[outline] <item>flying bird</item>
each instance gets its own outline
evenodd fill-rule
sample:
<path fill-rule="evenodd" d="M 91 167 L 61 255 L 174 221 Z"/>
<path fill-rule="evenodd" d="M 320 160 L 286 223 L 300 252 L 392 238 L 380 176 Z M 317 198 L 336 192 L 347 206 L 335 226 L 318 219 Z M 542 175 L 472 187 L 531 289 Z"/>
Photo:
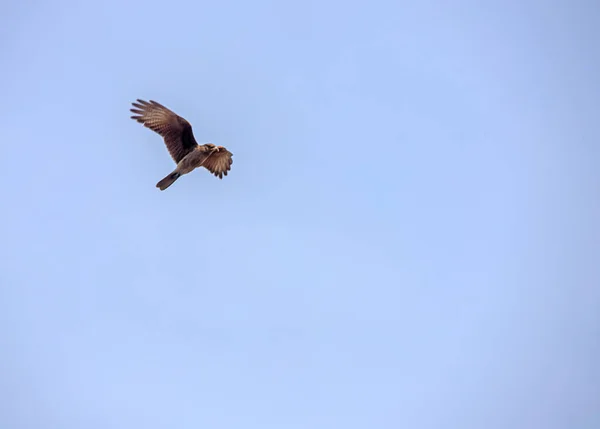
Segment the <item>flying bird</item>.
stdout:
<path fill-rule="evenodd" d="M 204 167 L 221 180 L 231 169 L 232 161 L 232 153 L 222 146 L 216 146 L 211 143 L 199 145 L 194 137 L 191 125 L 188 121 L 162 105 L 152 100 L 148 101 L 138 99 L 132 104 L 135 108 L 129 110 L 136 114 L 130 117 L 162 136 L 169 153 L 177 165 L 174 171 L 158 182 L 156 186 L 162 191 L 168 188 L 180 177 L 200 167 Z"/>

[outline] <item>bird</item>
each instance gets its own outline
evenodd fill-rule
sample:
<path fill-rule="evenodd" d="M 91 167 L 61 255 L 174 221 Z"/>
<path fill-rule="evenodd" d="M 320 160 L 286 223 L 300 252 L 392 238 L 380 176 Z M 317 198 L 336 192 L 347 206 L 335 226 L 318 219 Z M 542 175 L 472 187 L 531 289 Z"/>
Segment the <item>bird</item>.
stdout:
<path fill-rule="evenodd" d="M 212 143 L 198 144 L 195 139 L 191 124 L 185 119 L 163 105 L 153 100 L 148 101 L 137 99 L 130 111 L 136 115 L 130 117 L 163 137 L 167 150 L 176 164 L 176 168 L 169 174 L 157 183 L 156 187 L 163 191 L 173 184 L 180 177 L 191 172 L 197 168 L 203 167 L 221 180 L 231 169 L 233 154 L 223 146 L 217 146 Z"/>

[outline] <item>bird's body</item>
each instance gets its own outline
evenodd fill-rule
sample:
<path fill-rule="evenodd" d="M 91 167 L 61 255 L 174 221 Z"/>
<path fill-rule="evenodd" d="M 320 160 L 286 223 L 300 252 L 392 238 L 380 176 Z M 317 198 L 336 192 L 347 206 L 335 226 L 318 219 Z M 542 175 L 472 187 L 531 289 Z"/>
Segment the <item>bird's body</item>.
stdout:
<path fill-rule="evenodd" d="M 199 145 L 195 140 L 190 123 L 162 105 L 154 101 L 147 102 L 139 99 L 132 105 L 137 109 L 129 109 L 137 115 L 130 117 L 162 136 L 169 153 L 177 165 L 174 171 L 158 182 L 156 186 L 161 190 L 165 190 L 181 176 L 187 174 L 200 167 L 204 167 L 217 177 L 221 178 L 226 176 L 232 165 L 232 154 L 222 146 L 216 146 L 210 143 Z"/>

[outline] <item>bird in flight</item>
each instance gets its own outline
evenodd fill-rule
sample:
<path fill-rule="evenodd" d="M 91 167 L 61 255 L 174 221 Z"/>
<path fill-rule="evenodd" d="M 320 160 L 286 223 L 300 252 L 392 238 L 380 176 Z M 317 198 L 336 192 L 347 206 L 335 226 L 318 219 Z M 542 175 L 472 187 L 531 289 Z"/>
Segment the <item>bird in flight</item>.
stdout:
<path fill-rule="evenodd" d="M 162 136 L 168 151 L 177 165 L 174 171 L 158 182 L 156 186 L 162 191 L 168 188 L 180 177 L 200 167 L 204 167 L 220 179 L 227 175 L 232 165 L 232 153 L 222 146 L 216 146 L 211 143 L 199 145 L 194 138 L 191 125 L 188 121 L 162 105 L 152 100 L 148 101 L 138 99 L 132 104 L 135 108 L 129 110 L 136 114 L 130 117 Z"/>

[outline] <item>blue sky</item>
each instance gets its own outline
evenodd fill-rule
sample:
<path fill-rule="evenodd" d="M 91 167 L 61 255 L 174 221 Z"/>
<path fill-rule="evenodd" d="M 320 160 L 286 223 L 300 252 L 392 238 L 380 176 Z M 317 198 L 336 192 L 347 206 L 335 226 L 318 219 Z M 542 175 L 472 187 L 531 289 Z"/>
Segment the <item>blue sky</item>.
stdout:
<path fill-rule="evenodd" d="M 306 428 L 583 429 L 600 427 L 600 304 L 599 227 L 600 96 L 599 7 L 591 1 L 267 2 L 110 1 L 6 3 L 0 18 L 0 120 L 2 208 L 0 216 L 0 428 Z M 160 137 L 130 119 L 129 104 L 137 98 L 158 100 L 192 122 L 197 140 L 225 146 L 235 154 L 231 173 L 220 182 L 205 171 L 195 171 L 161 193 L 154 184 L 174 168 Z"/>

